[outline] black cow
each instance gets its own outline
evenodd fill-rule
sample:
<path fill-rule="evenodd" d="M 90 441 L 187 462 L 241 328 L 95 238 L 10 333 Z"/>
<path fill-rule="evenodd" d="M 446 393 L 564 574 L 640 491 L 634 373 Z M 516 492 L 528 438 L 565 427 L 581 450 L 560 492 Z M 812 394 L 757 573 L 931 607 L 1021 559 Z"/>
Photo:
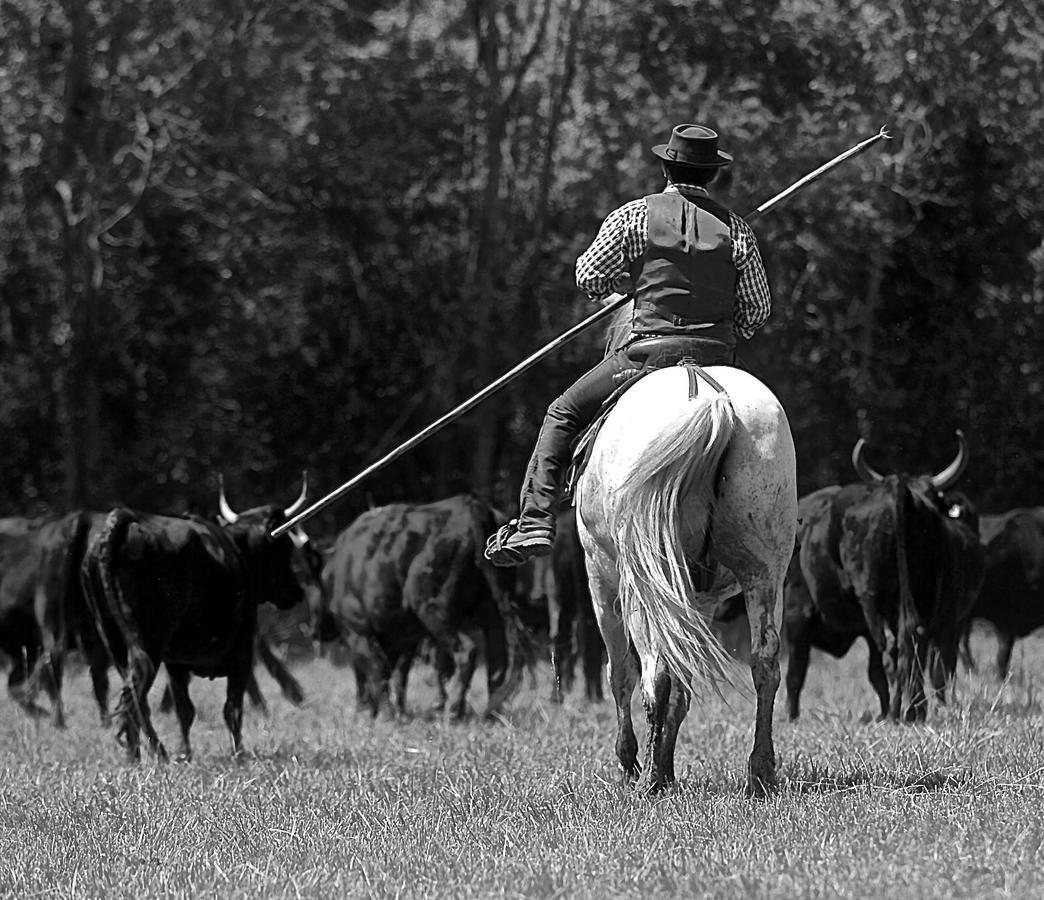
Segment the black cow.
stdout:
<path fill-rule="evenodd" d="M 35 618 L 35 560 L 39 557 L 35 537 L 41 522 L 23 517 L 0 518 L 0 649 L 8 657 L 10 665 L 7 688 L 9 696 L 29 714 L 35 716 L 44 714 L 44 710 L 36 705 L 28 682 L 39 656 L 41 643 L 40 630 Z"/>
<path fill-rule="evenodd" d="M 166 760 L 165 750 L 150 720 L 147 695 L 161 662 L 168 669 L 180 731 L 179 757 L 190 758 L 189 730 L 196 715 L 187 690 L 190 674 L 227 678 L 224 719 L 230 733 L 233 753 L 240 754 L 243 698 L 252 671 L 258 607 L 264 601 L 286 610 L 302 600 L 304 595 L 291 563 L 295 544 L 289 534 L 274 539 L 270 533 L 305 503 L 305 491 L 288 510 L 266 505 L 238 514 L 229 507 L 222 490 L 220 497 L 221 525 L 199 517 L 180 518 L 138 513 L 119 507 L 108 515 L 102 532 L 86 553 L 81 574 L 98 630 L 125 683 L 116 712 L 119 738 L 124 740 L 129 759 L 140 758 L 140 733 L 143 729 L 155 754 Z"/>
<path fill-rule="evenodd" d="M 51 697 L 53 723 L 61 728 L 65 721 L 61 692 L 65 659 L 70 650 L 79 649 L 88 663 L 102 720 L 106 719 L 107 689 L 107 656 L 94 631 L 80 584 L 79 568 L 89 540 L 100 529 L 105 514 L 80 511 L 57 518 L 27 522 L 19 539 L 11 538 L 9 528 L 1 538 L 5 563 L 0 564 L 0 644 L 15 661 L 9 677 L 9 693 L 32 716 L 43 714 L 33 698 L 41 685 Z"/>
<path fill-rule="evenodd" d="M 870 648 L 868 676 L 880 700 L 881 716 L 898 719 L 903 708 L 908 721 L 924 718 L 927 709 L 922 676 L 930 669 L 933 685 L 941 696 L 945 678 L 954 674 L 960 637 L 981 583 L 982 561 L 974 506 L 962 495 L 948 494 L 967 465 L 967 444 L 960 431 L 958 456 L 939 474 L 922 476 L 880 475 L 863 458 L 865 442 L 860 439 L 853 451 L 853 464 L 865 483 L 825 488 L 801 499 L 798 545 L 785 588 L 784 632 L 790 655 L 787 674 L 788 714 L 793 719 L 799 715 L 799 701 L 812 645 L 836 656 L 842 656 L 857 638 L 865 637 Z"/>
<path fill-rule="evenodd" d="M 265 618 L 262 614 L 255 640 L 255 661 L 259 661 L 277 683 L 283 696 L 295 706 L 302 706 L 305 696 L 301 684 L 273 649 L 272 642 L 278 641 L 280 636 L 265 627 Z M 297 541 L 293 561 L 294 570 L 307 598 L 322 589 L 321 578 L 323 559 L 321 551 L 310 538 L 303 542 Z M 268 705 L 253 670 L 246 686 L 246 693 L 252 705 L 264 714 L 268 714 Z M 174 709 L 174 695 L 169 682 L 161 698 L 159 710 L 167 714 Z M 303 621 L 311 617 L 310 609 L 303 613 Z M 308 627 L 302 621 L 302 626 L 306 632 Z M 310 600 L 309 607 L 314 606 Z"/>
<path fill-rule="evenodd" d="M 1016 508 L 1000 515 L 983 515 L 980 521 L 980 537 L 985 557 L 985 573 L 982 587 L 972 611 L 972 618 L 989 622 L 997 631 L 999 642 L 996 657 L 997 672 L 1002 679 L 1007 675 L 1015 639 L 1024 637 L 1044 625 L 1044 507 Z"/>
<path fill-rule="evenodd" d="M 517 686 L 522 674 L 520 625 L 510 601 L 514 581 L 511 571 L 497 569 L 482 558 L 486 535 L 495 528 L 492 508 L 470 495 L 459 495 L 425 505 L 393 504 L 368 510 L 340 533 L 324 568 L 320 638 L 340 637 L 351 654 L 362 704 L 375 716 L 382 710 L 405 713 L 405 689 L 410 666 L 425 638 L 433 644 L 435 664 L 442 679 L 454 671 L 457 679 L 447 710 L 453 717 L 462 717 L 466 710 L 466 695 L 477 661 L 479 642 L 471 634 L 478 631 L 485 650 L 488 692 L 487 716 L 495 715 Z M 394 675 L 395 697 L 389 696 Z"/>

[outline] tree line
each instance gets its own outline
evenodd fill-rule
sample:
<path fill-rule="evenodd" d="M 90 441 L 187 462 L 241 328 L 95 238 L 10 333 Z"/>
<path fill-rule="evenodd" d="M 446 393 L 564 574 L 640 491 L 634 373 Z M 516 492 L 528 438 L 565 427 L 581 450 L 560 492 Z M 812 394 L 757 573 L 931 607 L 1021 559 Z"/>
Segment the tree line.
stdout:
<path fill-rule="evenodd" d="M 970 438 L 972 461 L 964 486 L 985 511 L 1044 501 L 1044 196 L 1041 12 L 1022 2 L 739 0 L 622 0 L 365 0 L 359 3 L 43 0 L 0 0 L 0 499 L 7 514 L 126 504 L 156 511 L 213 511 L 221 474 L 233 507 L 294 497 L 302 468 L 321 492 L 344 481 L 593 311 L 572 280 L 575 261 L 612 208 L 663 186 L 651 147 L 685 120 L 712 125 L 736 162 L 714 195 L 742 214 L 883 125 L 894 135 L 755 221 L 775 300 L 772 319 L 740 354 L 782 399 L 795 433 L 802 491 L 855 479 L 848 454 L 859 436 L 878 470 L 937 471 L 953 457 L 958 427 Z M 319 530 L 340 527 L 368 505 L 475 490 L 510 510 L 545 405 L 601 354 L 602 335 L 588 332 L 466 416 L 379 473 L 315 521 Z"/>

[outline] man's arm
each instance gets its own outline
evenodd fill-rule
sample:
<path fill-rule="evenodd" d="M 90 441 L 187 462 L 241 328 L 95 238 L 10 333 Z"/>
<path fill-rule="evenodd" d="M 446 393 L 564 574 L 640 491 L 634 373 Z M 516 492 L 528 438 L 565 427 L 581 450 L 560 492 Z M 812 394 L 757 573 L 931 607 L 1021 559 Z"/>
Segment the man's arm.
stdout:
<path fill-rule="evenodd" d="M 737 333 L 748 340 L 767 320 L 771 312 L 771 293 L 767 277 L 754 234 L 747 223 L 733 214 L 730 221 L 730 228 L 734 245 L 734 259 L 738 272 L 735 297 L 734 323 Z"/>
<path fill-rule="evenodd" d="M 645 202 L 640 199 L 621 206 L 606 218 L 590 247 L 576 260 L 576 284 L 594 301 L 603 302 L 615 292 L 625 292 L 628 286 L 629 263 L 644 252 L 645 225 L 647 214 Z"/>

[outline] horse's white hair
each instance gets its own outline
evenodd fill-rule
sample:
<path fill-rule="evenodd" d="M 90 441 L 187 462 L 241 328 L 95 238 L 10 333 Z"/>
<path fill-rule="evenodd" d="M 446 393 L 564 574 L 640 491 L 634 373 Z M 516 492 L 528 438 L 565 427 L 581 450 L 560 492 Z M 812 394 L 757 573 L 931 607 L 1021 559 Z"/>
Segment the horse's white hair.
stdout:
<path fill-rule="evenodd" d="M 711 625 L 714 607 L 701 609 L 700 597 L 710 578 L 696 585 L 692 572 L 700 560 L 687 558 L 686 548 L 706 548 L 719 467 L 733 434 L 736 418 L 728 394 L 716 391 L 710 401 L 692 401 L 690 409 L 653 438 L 613 497 L 613 506 L 618 515 L 614 525 L 621 614 L 638 646 L 657 647 L 670 673 L 692 688 L 701 683 L 717 684 L 730 680 L 729 658 Z"/>

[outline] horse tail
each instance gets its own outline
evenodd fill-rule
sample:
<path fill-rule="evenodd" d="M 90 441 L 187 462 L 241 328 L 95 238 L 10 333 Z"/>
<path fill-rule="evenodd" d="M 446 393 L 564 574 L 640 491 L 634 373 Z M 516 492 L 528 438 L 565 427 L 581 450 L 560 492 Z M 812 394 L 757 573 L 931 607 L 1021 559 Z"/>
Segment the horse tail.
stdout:
<path fill-rule="evenodd" d="M 669 672 L 690 687 L 704 681 L 714 684 L 730 680 L 727 666 L 729 658 L 711 627 L 711 616 L 704 615 L 694 603 L 698 591 L 691 568 L 708 544 L 716 478 L 736 426 L 735 410 L 727 394 L 721 390 L 708 401 L 696 402 L 652 440 L 614 497 L 614 506 L 621 511 L 616 529 L 617 561 L 621 612 L 626 629 L 645 646 L 656 648 Z"/>

